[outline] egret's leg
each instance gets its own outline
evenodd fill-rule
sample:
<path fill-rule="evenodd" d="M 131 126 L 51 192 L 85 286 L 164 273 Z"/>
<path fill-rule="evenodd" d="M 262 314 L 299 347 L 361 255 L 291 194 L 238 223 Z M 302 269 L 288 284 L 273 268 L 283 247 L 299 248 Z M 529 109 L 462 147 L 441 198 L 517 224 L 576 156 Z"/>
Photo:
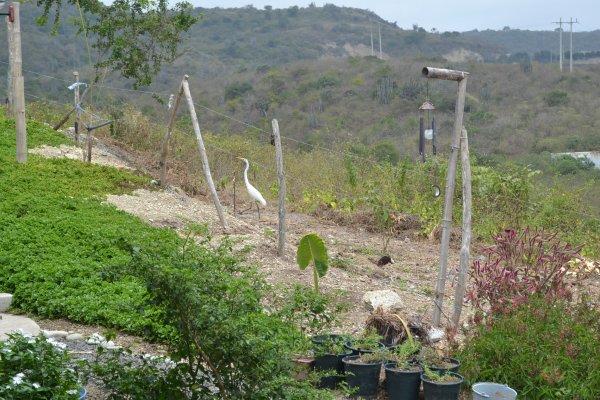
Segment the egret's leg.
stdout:
<path fill-rule="evenodd" d="M 258 203 L 256 203 L 258 215 L 258 220 L 260 223 L 260 209 Z"/>
<path fill-rule="evenodd" d="M 247 211 L 251 210 L 253 207 L 252 208 L 252 203 L 251 203 L 249 208 L 239 211 L 239 213 L 240 215 L 246 212 Z"/>

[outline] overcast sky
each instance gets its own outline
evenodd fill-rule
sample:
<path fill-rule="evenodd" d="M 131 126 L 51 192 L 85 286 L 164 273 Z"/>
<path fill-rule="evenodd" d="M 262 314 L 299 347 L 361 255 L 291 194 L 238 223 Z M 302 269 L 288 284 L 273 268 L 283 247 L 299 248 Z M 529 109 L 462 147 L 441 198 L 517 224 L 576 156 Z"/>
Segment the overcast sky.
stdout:
<path fill-rule="evenodd" d="M 600 29 L 600 0 L 445 0 L 419 0 L 415 1 L 389 0 L 372 0 L 368 1 L 350 0 L 330 0 L 326 1 L 313 1 L 319 7 L 327 3 L 349 7 L 368 9 L 390 22 L 396 22 L 400 28 L 411 28 L 415 23 L 429 31 L 434 28 L 440 31 L 461 31 L 492 29 L 501 29 L 506 26 L 516 29 L 541 30 L 553 30 L 559 25 L 551 23 L 561 18 L 566 21 L 579 19 L 579 24 L 573 24 L 573 31 L 590 31 Z M 243 7 L 250 4 L 261 10 L 265 5 L 270 5 L 274 8 L 287 8 L 291 6 L 307 7 L 311 2 L 310 0 L 295 1 L 291 0 L 189 0 L 194 6 L 208 8 L 219 7 L 224 8 Z M 569 31 L 569 23 L 562 26 L 565 31 Z"/>

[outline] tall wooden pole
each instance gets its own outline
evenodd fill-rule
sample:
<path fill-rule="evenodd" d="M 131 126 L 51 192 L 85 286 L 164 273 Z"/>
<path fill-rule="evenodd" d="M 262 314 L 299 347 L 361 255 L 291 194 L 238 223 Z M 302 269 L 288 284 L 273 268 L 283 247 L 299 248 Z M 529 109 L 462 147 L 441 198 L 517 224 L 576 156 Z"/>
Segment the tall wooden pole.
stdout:
<path fill-rule="evenodd" d="M 74 90 L 74 106 L 75 118 L 74 125 L 75 143 L 79 145 L 79 137 L 80 115 L 80 110 L 79 112 L 80 102 L 79 81 L 79 73 L 75 70 L 73 73 L 76 86 Z"/>
<path fill-rule="evenodd" d="M 463 128 L 461 139 L 461 159 L 463 192 L 463 212 L 462 241 L 460 255 L 460 268 L 455 292 L 454 307 L 454 311 L 452 319 L 452 325 L 458 331 L 461 312 L 466 289 L 466 279 L 470 258 L 471 230 L 471 215 L 472 203 L 471 180 L 471 173 L 467 130 Z"/>
<path fill-rule="evenodd" d="M 461 71 L 425 67 L 422 71 L 423 75 L 429 78 L 458 81 L 458 88 L 457 99 L 455 109 L 455 115 L 454 130 L 451 145 L 451 152 L 448 167 L 444 209 L 442 225 L 442 235 L 440 257 L 440 263 L 434 301 L 435 305 L 432 322 L 435 327 L 439 326 L 442 310 L 444 295 L 451 230 L 453 202 L 455 183 L 456 168 L 460 143 L 461 134 L 463 126 L 463 117 L 468 73 Z"/>
<path fill-rule="evenodd" d="M 210 170 L 208 160 L 199 125 L 189 87 L 188 80 L 189 76 L 186 74 L 182 82 L 183 90 L 187 100 L 196 137 L 201 160 L 206 180 L 210 190 L 211 195 L 222 226 L 224 230 L 228 229 L 223 210 L 217 195 Z"/>
<path fill-rule="evenodd" d="M 183 92 L 183 81 L 182 79 L 179 89 L 172 107 L 170 118 L 167 130 L 161 146 L 160 161 L 159 160 L 160 172 L 160 184 L 165 186 L 166 182 L 166 161 L 168 153 L 168 148 L 170 139 L 174 126 L 177 112 Z"/>
<path fill-rule="evenodd" d="M 7 116 L 9 117 L 13 117 L 13 87 L 12 78 L 13 74 L 14 54 L 14 45 L 13 30 L 13 26 L 8 17 L 6 17 L 7 34 L 8 56 L 9 60 L 7 74 L 7 101 L 8 99 Z"/>
<path fill-rule="evenodd" d="M 16 136 L 16 156 L 18 164 L 27 162 L 27 141 L 26 130 L 25 109 L 24 86 L 24 79 L 22 75 L 22 63 L 21 40 L 19 2 L 11 3 L 13 11 L 12 33 L 14 48 L 14 58 L 12 71 L 13 99 L 13 109 L 15 118 Z"/>
<path fill-rule="evenodd" d="M 286 212 L 285 208 L 286 198 L 286 182 L 283 161 L 283 155 L 279 128 L 277 119 L 273 119 L 272 122 L 276 152 L 276 161 L 278 172 L 278 176 L 279 206 L 278 210 L 279 222 L 278 249 L 278 256 L 283 257 L 284 253 L 286 230 Z"/>

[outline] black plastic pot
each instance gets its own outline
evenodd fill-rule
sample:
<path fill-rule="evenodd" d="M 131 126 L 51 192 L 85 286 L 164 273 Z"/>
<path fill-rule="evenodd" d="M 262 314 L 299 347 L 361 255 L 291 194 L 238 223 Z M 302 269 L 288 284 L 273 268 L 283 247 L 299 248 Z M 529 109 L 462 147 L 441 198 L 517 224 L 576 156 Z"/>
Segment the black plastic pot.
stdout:
<path fill-rule="evenodd" d="M 356 343 L 351 340 L 346 342 L 345 342 L 344 346 L 348 349 L 352 351 L 352 355 L 369 354 L 373 353 L 376 351 L 372 349 L 367 349 L 361 348 L 355 344 Z M 385 347 L 385 345 L 379 341 L 378 345 L 380 349 L 386 348 Z"/>
<path fill-rule="evenodd" d="M 333 389 L 344 380 L 344 366 L 342 359 L 347 356 L 351 355 L 351 351 L 349 349 L 346 353 L 338 355 L 328 354 L 316 356 L 314 360 L 314 369 L 317 371 L 328 371 L 336 373 L 336 376 L 329 376 L 321 378 L 321 379 L 318 385 L 321 388 Z"/>
<path fill-rule="evenodd" d="M 360 357 L 357 355 L 344 357 L 343 361 L 346 374 L 345 378 L 349 388 L 358 388 L 358 391 L 354 393 L 359 396 L 376 396 L 379 384 L 379 379 L 381 370 L 382 362 L 372 363 L 354 363 L 353 361 Z"/>
<path fill-rule="evenodd" d="M 437 371 L 441 373 L 450 372 L 452 372 L 457 373 L 461 364 L 460 360 L 453 358 L 447 357 L 443 357 L 443 360 L 448 363 L 455 364 L 455 365 L 449 368 L 437 366 L 433 365 L 428 368 L 433 371 Z"/>
<path fill-rule="evenodd" d="M 426 400 L 458 400 L 460 392 L 460 388 L 464 380 L 463 376 L 453 372 L 449 372 L 450 375 L 460 379 L 460 381 L 454 382 L 438 382 L 430 380 L 421 373 L 421 379 L 423 384 L 424 398 Z"/>
<path fill-rule="evenodd" d="M 419 391 L 421 383 L 421 378 L 422 368 L 418 365 L 414 365 L 420 368 L 416 371 L 404 370 L 400 370 L 396 369 L 396 362 L 385 364 L 385 384 L 389 400 L 418 400 L 419 396 Z"/>

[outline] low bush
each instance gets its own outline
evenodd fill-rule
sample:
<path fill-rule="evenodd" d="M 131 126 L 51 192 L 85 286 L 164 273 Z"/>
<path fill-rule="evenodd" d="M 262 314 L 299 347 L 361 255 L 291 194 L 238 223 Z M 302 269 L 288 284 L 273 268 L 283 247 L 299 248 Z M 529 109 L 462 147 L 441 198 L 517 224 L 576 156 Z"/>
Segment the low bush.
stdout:
<path fill-rule="evenodd" d="M 469 385 L 479 381 L 486 381 L 504 383 L 517 390 L 519 397 L 533 400 L 550 399 L 566 399 L 595 400 L 600 390 L 600 349 L 598 345 L 600 328 L 600 312 L 584 301 L 573 307 L 564 302 L 548 303 L 544 298 L 536 297 L 512 312 L 495 318 L 488 324 L 476 326 L 473 333 L 467 339 L 459 356 L 462 362 L 461 369 Z"/>

